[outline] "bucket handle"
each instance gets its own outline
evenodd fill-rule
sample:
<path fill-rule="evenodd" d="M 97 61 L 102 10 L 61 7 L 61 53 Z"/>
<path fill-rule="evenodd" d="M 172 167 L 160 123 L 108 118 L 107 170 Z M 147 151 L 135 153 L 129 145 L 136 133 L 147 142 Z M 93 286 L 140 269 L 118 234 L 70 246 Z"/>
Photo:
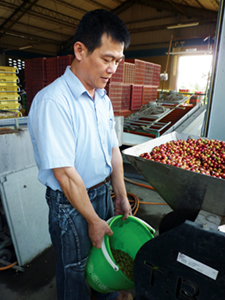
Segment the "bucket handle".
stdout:
<path fill-rule="evenodd" d="M 119 267 L 114 263 L 109 255 L 105 245 L 104 239 L 103 237 L 101 249 L 105 258 L 107 261 L 116 272 L 119 271 Z M 110 222 L 114 217 L 114 216 L 110 218 L 107 221 L 108 225 Z"/>
<path fill-rule="evenodd" d="M 153 235 L 155 233 L 155 229 L 148 224 L 148 223 L 137 217 L 133 216 L 131 216 L 135 218 L 145 225 L 149 230 Z"/>
<path fill-rule="evenodd" d="M 104 240 L 103 238 L 101 249 L 105 258 L 114 270 L 114 271 L 118 272 L 116 271 L 119 271 L 119 267 L 113 262 L 107 251 L 104 241 Z"/>
<path fill-rule="evenodd" d="M 105 258 L 111 266 L 116 272 L 119 271 L 119 267 L 113 262 L 107 251 L 104 240 L 103 238 L 101 249 Z M 149 230 L 150 232 L 154 234 L 155 232 L 155 230 L 147 223 L 141 219 L 137 217 L 133 216 L 131 217 L 135 218 L 145 225 Z M 112 217 L 111 218 L 107 220 L 108 225 L 110 222 L 114 217 L 114 216 Z"/>

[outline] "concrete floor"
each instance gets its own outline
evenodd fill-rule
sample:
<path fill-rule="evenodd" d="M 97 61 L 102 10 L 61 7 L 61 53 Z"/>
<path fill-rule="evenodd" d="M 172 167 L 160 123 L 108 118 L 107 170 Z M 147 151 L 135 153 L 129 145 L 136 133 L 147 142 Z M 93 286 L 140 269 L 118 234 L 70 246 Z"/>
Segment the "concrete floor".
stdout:
<path fill-rule="evenodd" d="M 28 264 L 24 266 L 25 272 L 15 271 L 13 268 L 0 272 L 0 300 L 52 300 L 57 299 L 54 274 L 55 274 L 55 255 L 53 249 L 49 248 Z M 163 199 L 156 192 L 146 188 L 141 187 L 126 181 L 127 192 L 134 194 L 139 198 L 139 207 L 136 216 L 142 219 L 151 225 L 156 231 L 155 237 L 158 235 L 158 230 L 161 219 L 172 210 L 168 205 L 150 205 L 140 203 L 142 202 L 150 202 L 165 203 Z M 124 164 L 125 176 L 128 176 L 132 180 L 140 183 L 149 184 L 144 181 L 140 180 L 140 176 L 131 165 L 125 162 Z M 134 297 L 135 295 L 135 291 L 131 291 Z"/>

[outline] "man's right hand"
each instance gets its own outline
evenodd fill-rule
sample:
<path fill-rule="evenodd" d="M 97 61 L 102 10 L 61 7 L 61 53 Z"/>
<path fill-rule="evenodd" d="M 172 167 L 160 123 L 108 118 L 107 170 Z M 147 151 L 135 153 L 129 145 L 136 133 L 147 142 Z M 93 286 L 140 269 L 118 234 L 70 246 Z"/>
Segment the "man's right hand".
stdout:
<path fill-rule="evenodd" d="M 102 241 L 105 235 L 106 234 L 110 236 L 113 234 L 113 233 L 109 226 L 107 222 L 101 219 L 99 219 L 99 221 L 92 223 L 90 223 L 88 224 L 89 236 L 92 242 L 92 245 L 98 249 L 100 249 L 102 244 Z"/>

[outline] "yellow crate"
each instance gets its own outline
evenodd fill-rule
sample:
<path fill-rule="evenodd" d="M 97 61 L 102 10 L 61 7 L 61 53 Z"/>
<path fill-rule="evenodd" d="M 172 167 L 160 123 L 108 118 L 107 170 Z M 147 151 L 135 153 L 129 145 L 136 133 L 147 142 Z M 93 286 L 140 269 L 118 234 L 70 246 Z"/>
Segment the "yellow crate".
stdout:
<path fill-rule="evenodd" d="M 0 66 L 0 73 L 14 73 L 18 74 L 18 69 L 15 67 L 4 66 Z"/>
<path fill-rule="evenodd" d="M 20 90 L 20 88 L 16 85 L 12 85 L 0 84 L 0 92 L 12 92 L 16 93 L 14 92 L 19 92 Z"/>
<path fill-rule="evenodd" d="M 5 104 L 0 104 L 0 110 L 13 110 L 15 111 L 19 109 L 20 105 L 20 103 L 16 102 L 18 103 L 9 103 L 9 102 Z"/>
<path fill-rule="evenodd" d="M 11 86 L 11 87 L 16 86 L 17 88 L 17 83 L 15 82 L 6 82 L 0 81 L 0 87 Z"/>
<path fill-rule="evenodd" d="M 0 98 L 0 105 L 16 104 L 18 103 L 18 100 L 11 100 L 9 101 L 5 100 L 1 100 Z"/>
<path fill-rule="evenodd" d="M 19 84 L 18 83 L 20 82 L 19 78 L 15 75 L 11 73 L 11 76 L 1 76 L 0 74 L 0 84 L 1 82 L 6 83 L 11 82 Z"/>
<path fill-rule="evenodd" d="M 17 76 L 18 75 L 14 72 L 1 72 L 0 70 L 0 78 L 5 77 Z"/>
<path fill-rule="evenodd" d="M 1 93 L 0 91 L 0 101 L 17 101 L 21 100 L 21 97 L 16 93 Z"/>
<path fill-rule="evenodd" d="M 0 98 L 3 97 L 7 96 L 5 97 L 12 96 L 19 96 L 17 92 L 18 91 L 7 91 L 5 92 L 0 90 Z"/>

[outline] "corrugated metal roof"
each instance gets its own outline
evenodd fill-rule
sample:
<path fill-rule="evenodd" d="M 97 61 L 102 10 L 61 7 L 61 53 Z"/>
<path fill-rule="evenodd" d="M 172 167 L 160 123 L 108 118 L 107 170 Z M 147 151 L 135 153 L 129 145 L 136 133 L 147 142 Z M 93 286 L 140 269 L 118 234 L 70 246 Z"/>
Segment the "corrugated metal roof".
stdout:
<path fill-rule="evenodd" d="M 131 45 L 137 43 L 144 44 L 146 36 L 146 32 L 151 32 L 159 30 L 166 30 L 166 26 L 180 22 L 189 22 L 198 21 L 201 26 L 207 24 L 211 27 L 210 34 L 215 29 L 217 14 L 219 7 L 219 0 L 75 0 L 6 0 L 0 0 L 0 50 L 5 53 L 12 49 L 17 50 L 21 48 L 28 47 L 26 51 L 38 53 L 45 55 L 57 55 L 60 51 L 72 49 L 72 41 L 78 22 L 86 12 L 100 8 L 106 9 L 114 12 L 121 17 L 127 25 L 131 35 Z M 137 40 L 135 37 L 136 33 L 141 34 Z M 162 37 L 168 37 L 168 34 L 161 33 Z M 154 35 L 153 33 L 151 42 L 154 43 Z M 161 39 L 161 43 L 166 42 Z"/>

